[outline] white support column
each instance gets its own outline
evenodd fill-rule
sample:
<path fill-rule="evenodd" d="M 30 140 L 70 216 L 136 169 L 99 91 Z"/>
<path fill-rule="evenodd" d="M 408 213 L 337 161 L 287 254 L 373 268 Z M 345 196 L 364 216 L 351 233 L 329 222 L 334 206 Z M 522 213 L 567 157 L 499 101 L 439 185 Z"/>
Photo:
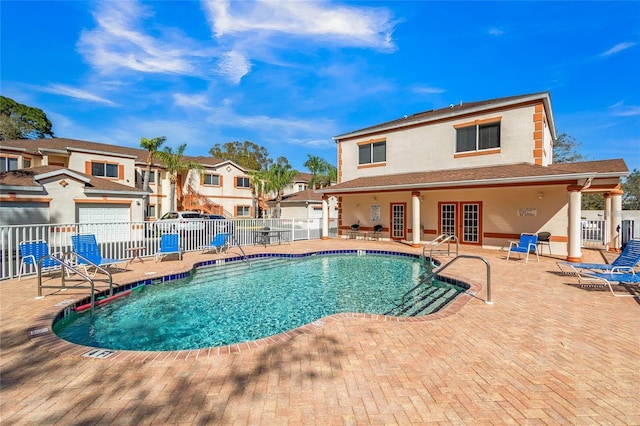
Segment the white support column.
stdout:
<path fill-rule="evenodd" d="M 567 261 L 574 262 L 582 262 L 581 243 L 581 191 L 582 187 L 577 185 L 571 185 L 567 187 L 569 201 L 568 222 L 568 252 Z"/>
<path fill-rule="evenodd" d="M 322 229 L 321 240 L 329 240 L 328 234 L 329 230 L 329 217 L 328 200 L 328 196 L 323 194 L 322 199 Z"/>
<path fill-rule="evenodd" d="M 604 232 L 603 239 L 603 245 L 607 248 L 610 246 L 612 234 L 611 233 L 611 197 L 609 193 L 604 193 L 604 225 L 603 234 Z"/>
<path fill-rule="evenodd" d="M 421 239 L 420 216 L 420 212 L 421 208 L 420 203 L 420 192 L 412 192 L 412 230 L 413 228 L 412 237 L 412 247 L 421 247 Z"/>
<path fill-rule="evenodd" d="M 609 192 L 609 197 L 611 200 L 611 209 L 610 226 L 609 230 L 610 234 L 610 242 L 607 248 L 611 251 L 620 251 L 622 243 L 620 236 L 620 232 L 619 227 L 621 226 L 622 218 L 622 198 L 623 190 L 613 190 Z"/>

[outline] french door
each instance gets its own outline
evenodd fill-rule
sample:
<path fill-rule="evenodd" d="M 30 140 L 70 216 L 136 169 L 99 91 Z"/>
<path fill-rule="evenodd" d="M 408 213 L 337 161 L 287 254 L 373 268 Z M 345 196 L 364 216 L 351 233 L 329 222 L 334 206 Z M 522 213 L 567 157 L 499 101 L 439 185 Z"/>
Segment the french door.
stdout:
<path fill-rule="evenodd" d="M 391 210 L 391 239 L 406 239 L 406 203 L 399 203 L 395 204 L 393 202 L 390 206 Z"/>
<path fill-rule="evenodd" d="M 455 235 L 461 243 L 472 244 L 481 244 L 482 216 L 482 202 L 441 202 L 439 205 L 439 234 Z"/>

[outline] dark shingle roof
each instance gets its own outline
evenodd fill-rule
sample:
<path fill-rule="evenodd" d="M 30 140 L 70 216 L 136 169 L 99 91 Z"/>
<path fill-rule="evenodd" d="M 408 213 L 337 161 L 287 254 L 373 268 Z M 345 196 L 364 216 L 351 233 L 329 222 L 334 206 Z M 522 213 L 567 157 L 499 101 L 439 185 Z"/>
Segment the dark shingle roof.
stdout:
<path fill-rule="evenodd" d="M 60 166 L 49 165 L 47 166 L 41 166 L 30 168 L 4 172 L 0 173 L 0 186 L 31 187 L 42 185 L 33 179 L 38 175 L 59 171 L 62 172 L 67 171 L 80 176 L 89 180 L 87 186 L 95 190 L 99 190 L 111 192 L 137 192 L 144 193 L 141 190 L 106 179 L 88 175 L 84 173 L 73 170 Z"/>
<path fill-rule="evenodd" d="M 557 164 L 546 167 L 528 163 L 459 169 L 363 177 L 338 184 L 318 191 L 327 193 L 352 192 L 359 190 L 396 189 L 423 187 L 447 187 L 455 185 L 482 186 L 494 183 L 500 183 L 511 182 L 515 183 L 538 182 L 578 178 L 596 174 L 604 175 L 621 176 L 628 174 L 628 169 L 623 159 L 615 159 L 567 164 Z"/>
<path fill-rule="evenodd" d="M 148 151 L 140 148 L 134 148 L 117 145 L 108 144 L 65 138 L 48 138 L 44 139 L 36 139 L 32 140 L 26 139 L 0 141 L 0 147 L 7 149 L 13 148 L 26 149 L 26 152 L 33 155 L 39 155 L 40 148 L 59 150 L 66 150 L 69 148 L 77 150 L 99 151 L 111 154 L 133 157 L 137 163 L 146 163 Z M 198 162 L 205 165 L 215 165 L 224 161 L 211 157 L 198 156 L 198 157 L 185 156 L 186 159 Z M 154 164 L 161 166 L 163 164 L 158 159 L 154 159 Z"/>
<path fill-rule="evenodd" d="M 394 129 L 422 124 L 444 119 L 450 119 L 459 118 L 465 115 L 508 105 L 516 105 L 522 103 L 534 101 L 543 101 L 546 106 L 552 133 L 555 138 L 555 129 L 552 115 L 551 117 L 550 98 L 548 91 L 530 94 L 505 97 L 488 100 L 461 103 L 456 105 L 453 104 L 448 107 L 416 113 L 408 116 L 367 127 L 339 135 L 332 138 L 336 141 L 352 137 L 356 137 Z"/>

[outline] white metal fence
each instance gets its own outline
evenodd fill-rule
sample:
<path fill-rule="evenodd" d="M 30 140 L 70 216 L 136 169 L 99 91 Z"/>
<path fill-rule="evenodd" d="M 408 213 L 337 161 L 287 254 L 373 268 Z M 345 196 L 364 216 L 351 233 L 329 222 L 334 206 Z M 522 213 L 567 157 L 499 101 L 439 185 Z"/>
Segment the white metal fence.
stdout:
<path fill-rule="evenodd" d="M 139 255 L 143 257 L 155 255 L 159 247 L 161 232 L 179 232 L 181 236 L 181 246 L 185 252 L 201 250 L 202 246 L 207 245 L 217 233 L 228 232 L 234 235 L 230 244 L 244 246 L 256 244 L 260 239 L 260 228 L 268 227 L 272 230 L 289 231 L 282 233 L 282 242 L 318 239 L 322 236 L 321 219 L 236 219 L 232 220 L 202 220 L 193 222 L 169 224 L 161 221 L 147 222 L 104 223 L 86 224 L 51 224 L 0 226 L 0 279 L 7 279 L 17 277 L 21 262 L 19 244 L 26 241 L 43 240 L 48 243 L 50 253 L 67 254 L 72 252 L 71 236 L 77 234 L 94 234 L 100 247 L 102 257 L 127 260 L 134 254 L 133 248 L 138 248 Z M 334 238 L 338 236 L 337 220 L 333 219 L 329 223 L 329 237 Z M 35 269 L 27 264 L 27 270 L 22 274 L 34 274 Z M 273 243 L 278 240 L 273 236 Z"/>
<path fill-rule="evenodd" d="M 582 220 L 581 225 L 581 235 L 583 243 L 603 244 L 607 241 L 612 240 L 608 235 L 609 232 L 606 228 L 606 222 L 603 220 Z M 631 239 L 635 239 L 640 238 L 640 221 L 628 220 L 623 220 L 618 229 L 616 237 L 619 239 L 621 246 Z"/>

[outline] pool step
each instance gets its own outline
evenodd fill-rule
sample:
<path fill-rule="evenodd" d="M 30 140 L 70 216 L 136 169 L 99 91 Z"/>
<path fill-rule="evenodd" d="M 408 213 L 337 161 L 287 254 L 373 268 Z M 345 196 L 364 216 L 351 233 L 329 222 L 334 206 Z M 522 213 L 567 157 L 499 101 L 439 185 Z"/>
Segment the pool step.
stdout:
<path fill-rule="evenodd" d="M 203 278 L 210 279 L 228 278 L 242 275 L 254 268 L 258 268 L 261 270 L 267 270 L 282 267 L 287 264 L 291 263 L 291 259 L 285 258 L 263 258 L 251 260 L 250 264 L 242 261 L 238 261 L 227 263 L 198 268 L 196 272 L 199 279 Z"/>
<path fill-rule="evenodd" d="M 426 284 L 414 292 L 411 296 L 406 298 L 404 303 L 401 302 L 394 308 L 385 313 L 385 315 L 398 316 L 411 316 L 426 315 L 437 311 L 446 305 L 458 295 L 460 292 L 450 286 L 443 287 Z"/>

